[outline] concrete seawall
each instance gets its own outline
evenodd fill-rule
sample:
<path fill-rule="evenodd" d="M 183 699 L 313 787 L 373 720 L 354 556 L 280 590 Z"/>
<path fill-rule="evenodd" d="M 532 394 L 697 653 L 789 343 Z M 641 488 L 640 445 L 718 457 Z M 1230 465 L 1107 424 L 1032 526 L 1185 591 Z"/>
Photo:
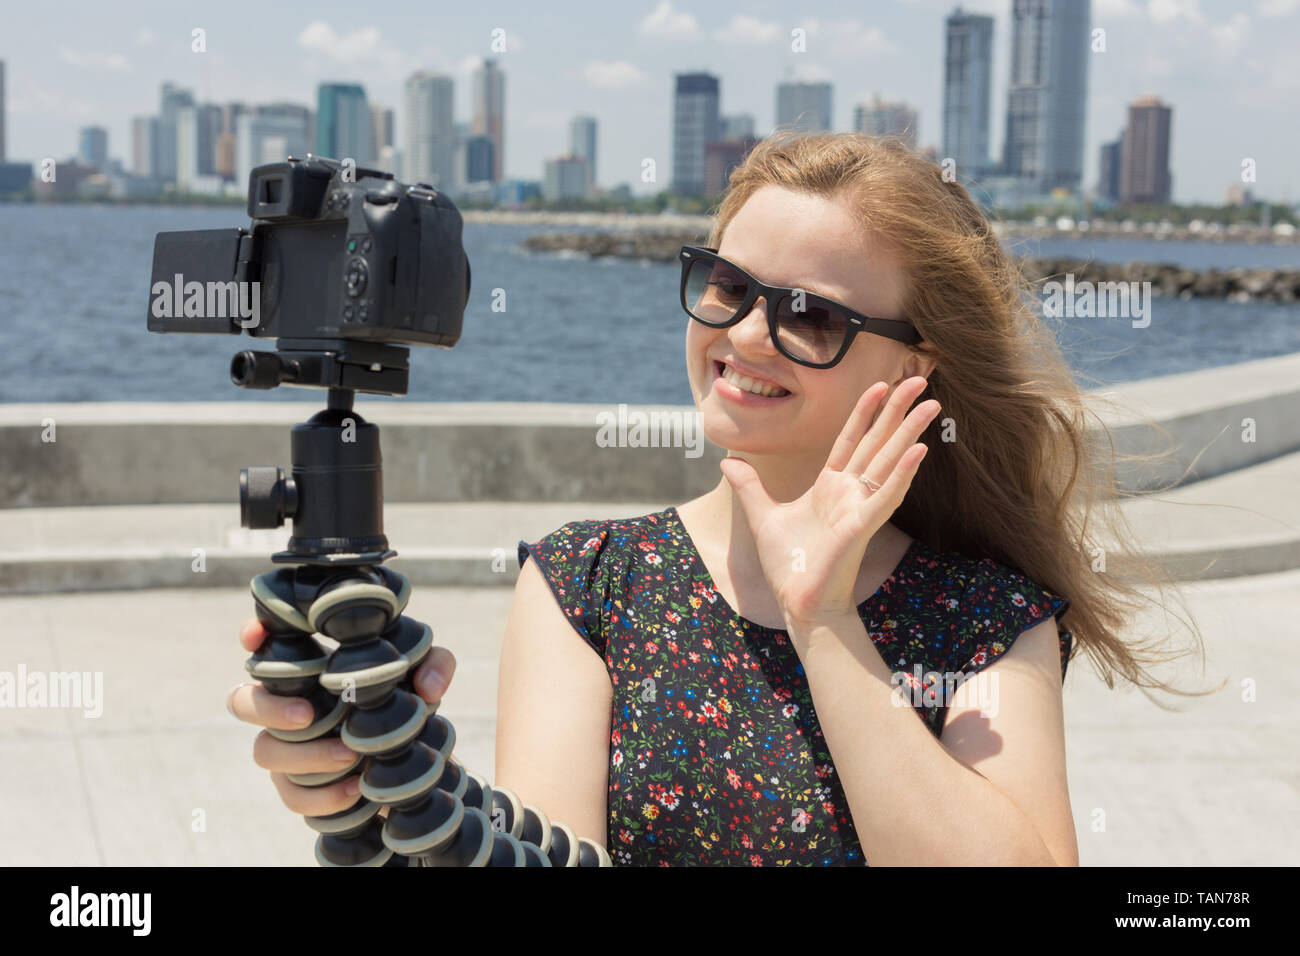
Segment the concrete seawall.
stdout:
<path fill-rule="evenodd" d="M 322 407 L 312 403 L 231 403 L 6 405 L 0 409 L 0 595 L 177 587 L 239 587 L 267 567 L 268 554 L 286 547 L 289 528 L 255 532 L 239 527 L 238 478 L 241 466 L 290 464 L 289 429 Z M 421 586 L 501 586 L 516 577 L 515 546 L 579 518 L 642 514 L 691 499 L 716 485 L 723 451 L 704 440 L 693 407 L 487 403 L 361 402 L 356 411 L 383 429 L 385 526 L 399 555 L 392 564 Z M 1122 491 L 1137 493 L 1163 488 L 1162 495 L 1127 498 L 1122 507 L 1142 548 L 1181 579 L 1240 576 L 1300 567 L 1300 354 L 1111 387 L 1094 393 L 1094 411 L 1121 455 L 1168 455 L 1153 461 L 1120 461 L 1116 473 Z M 619 423 L 634 425 L 639 413 L 650 426 L 668 425 L 638 447 L 607 447 Z M 1098 424 L 1091 437 L 1107 442 Z"/>
<path fill-rule="evenodd" d="M 356 411 L 381 426 L 387 502 L 536 501 L 624 502 L 692 497 L 715 485 L 723 451 L 701 437 L 699 457 L 689 457 L 687 448 L 611 448 L 598 445 L 599 415 L 617 419 L 619 404 L 370 402 L 359 398 Z M 240 466 L 262 464 L 289 465 L 289 428 L 324 406 L 278 403 L 65 403 L 0 405 L 0 508 L 231 502 Z M 1125 491 L 1167 485 L 1190 468 L 1187 481 L 1206 479 L 1300 450 L 1300 358 L 1299 354 L 1124 384 L 1092 393 L 1119 408 L 1098 407 L 1099 418 L 1111 432 L 1118 453 L 1161 454 L 1173 440 L 1172 456 L 1165 463 L 1120 467 L 1118 480 Z M 660 413 L 662 422 L 685 425 L 693 406 L 627 406 L 625 415 Z M 1147 417 L 1169 432 L 1168 438 L 1142 422 Z M 1252 440 L 1242 440 L 1247 419 L 1254 423 Z"/>

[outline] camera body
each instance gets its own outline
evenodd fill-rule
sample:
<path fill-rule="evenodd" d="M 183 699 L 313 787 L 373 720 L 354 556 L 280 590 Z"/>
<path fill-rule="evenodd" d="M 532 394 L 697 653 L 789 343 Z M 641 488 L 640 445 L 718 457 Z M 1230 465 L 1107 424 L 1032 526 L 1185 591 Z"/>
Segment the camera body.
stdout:
<path fill-rule="evenodd" d="M 390 174 L 311 156 L 256 167 L 250 174 L 247 208 L 252 228 L 158 233 L 155 241 L 148 323 L 150 332 L 250 334 L 254 337 L 291 340 L 298 349 L 341 340 L 400 346 L 417 345 L 451 348 L 459 339 L 470 286 L 470 268 L 462 243 L 462 219 L 452 200 L 430 186 L 401 184 Z"/>

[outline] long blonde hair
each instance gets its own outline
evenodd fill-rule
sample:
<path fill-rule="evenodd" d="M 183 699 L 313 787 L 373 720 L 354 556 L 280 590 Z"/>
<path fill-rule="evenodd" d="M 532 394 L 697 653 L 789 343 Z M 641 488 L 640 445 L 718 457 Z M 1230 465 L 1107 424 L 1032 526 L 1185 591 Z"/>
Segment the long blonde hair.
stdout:
<path fill-rule="evenodd" d="M 1109 431 L 1098 417 L 1099 433 L 1089 434 L 1084 422 L 1097 398 L 1079 390 L 1053 334 L 1031 309 L 1033 287 L 1001 245 L 988 220 L 960 183 L 947 181 L 939 167 L 894 138 L 855 133 L 807 135 L 780 131 L 757 145 L 731 175 L 707 243 L 717 249 L 729 222 L 757 189 L 771 185 L 843 201 L 863 228 L 895 250 L 908 274 L 903 315 L 920 330 L 925 348 L 938 361 L 918 402 L 935 397 L 943 410 L 920 438 L 930 450 L 892 522 L 934 549 L 997 561 L 1072 602 L 1060 624 L 1073 634 L 1072 660 L 1082 649 L 1110 688 L 1116 673 L 1134 685 L 1188 696 L 1214 691 L 1181 691 L 1149 670 L 1182 655 L 1168 652 L 1168 631 L 1140 639 L 1130 636 L 1134 611 L 1153 603 L 1168 613 L 1165 597 L 1171 591 L 1183 602 L 1172 576 L 1133 547 L 1134 535 L 1119 509 L 1115 464 L 1118 459 L 1149 460 L 1155 456 L 1117 455 Z M 1204 664 L 1204 643 L 1195 623 L 1179 617 L 1187 624 Z M 955 425 L 956 441 L 941 440 L 947 418 Z M 1142 588 L 1158 592 L 1160 599 L 1143 594 Z"/>

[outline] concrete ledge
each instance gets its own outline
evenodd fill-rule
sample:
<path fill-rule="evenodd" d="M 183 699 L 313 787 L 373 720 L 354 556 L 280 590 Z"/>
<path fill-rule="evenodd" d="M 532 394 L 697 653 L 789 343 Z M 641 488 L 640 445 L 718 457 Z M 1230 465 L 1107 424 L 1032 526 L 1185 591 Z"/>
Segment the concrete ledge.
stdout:
<path fill-rule="evenodd" d="M 430 403 L 360 400 L 356 411 L 382 428 L 386 502 L 546 501 L 567 502 L 684 501 L 714 486 L 724 452 L 699 435 L 696 458 L 684 447 L 599 447 L 597 415 L 619 416 L 619 404 L 493 403 Z M 239 469 L 246 465 L 289 465 L 289 428 L 323 407 L 323 403 L 68 403 L 0 405 L 0 508 L 236 502 Z M 1300 449 L 1300 358 L 1299 354 L 1132 383 L 1095 392 L 1096 397 L 1121 404 L 1118 412 L 1099 406 L 1098 418 L 1112 430 L 1117 452 L 1146 454 L 1163 450 L 1169 440 L 1140 421 L 1145 415 L 1169 430 L 1175 443 L 1169 462 L 1119 468 L 1121 489 L 1142 490 L 1175 482 L 1195 461 L 1189 480 L 1204 479 Z M 694 423 L 693 406 L 626 406 L 626 415 L 668 413 L 665 422 Z M 1255 442 L 1241 441 L 1244 418 L 1255 421 Z M 47 421 L 53 421 L 55 442 L 43 441 Z"/>
<path fill-rule="evenodd" d="M 1123 407 L 1114 409 L 1099 408 L 1098 417 L 1112 433 L 1117 453 L 1145 455 L 1166 453 L 1172 437 L 1173 450 L 1169 461 L 1138 463 L 1119 462 L 1116 480 L 1122 490 L 1138 491 L 1171 485 L 1189 471 L 1183 482 L 1204 480 L 1300 450 L 1300 353 L 1239 364 L 1143 380 L 1089 393 L 1103 401 L 1112 401 Z M 1243 440 L 1246 418 L 1254 422 L 1254 441 Z M 1141 419 L 1152 419 L 1170 433 L 1162 435 Z"/>

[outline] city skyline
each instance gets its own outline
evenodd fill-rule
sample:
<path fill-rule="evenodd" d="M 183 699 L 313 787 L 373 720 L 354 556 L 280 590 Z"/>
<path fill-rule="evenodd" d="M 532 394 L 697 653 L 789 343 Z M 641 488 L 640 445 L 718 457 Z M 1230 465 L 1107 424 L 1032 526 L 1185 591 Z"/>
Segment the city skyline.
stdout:
<path fill-rule="evenodd" d="M 106 45 L 128 53 L 91 53 L 73 46 L 77 30 L 53 37 L 48 18 L 32 21 L 35 34 L 22 50 L 0 49 L 6 63 L 8 159 L 75 156 L 82 127 L 107 128 L 110 155 L 131 164 L 131 118 L 158 111 L 158 89 L 165 80 L 192 91 L 196 103 L 289 101 L 312 107 L 320 82 L 358 83 L 371 102 L 397 111 L 396 145 L 405 146 L 401 83 L 405 65 L 420 60 L 426 72 L 445 72 L 455 80 L 453 114 L 457 125 L 472 120 L 470 71 L 483 59 L 497 58 L 506 77 L 505 179 L 540 180 L 546 160 L 569 153 L 569 125 L 578 114 L 595 116 L 600 129 L 598 187 L 629 183 L 637 196 L 671 188 L 672 88 L 675 74 L 696 71 L 718 75 L 720 113 L 753 116 L 760 138 L 774 126 L 777 89 L 783 82 L 831 83 L 835 130 L 853 129 L 853 112 L 873 95 L 909 104 L 919 113 L 920 147 L 942 150 L 944 22 L 958 4 L 884 4 L 851 30 L 829 30 L 846 5 L 822 4 L 802 18 L 760 3 L 751 15 L 708 12 L 702 5 L 650 3 L 618 13 L 581 2 L 570 7 L 590 14 L 591 26 L 554 38 L 544 21 L 525 12 L 443 18 L 445 50 L 429 44 L 426 31 L 356 25 L 325 3 L 308 16 L 274 12 L 257 43 L 214 25 L 205 29 L 206 52 L 191 52 L 191 30 L 172 27 L 183 41 L 164 44 L 159 32 L 185 18 L 162 9 L 98 27 Z M 1300 14 L 1285 0 L 1250 6 L 1250 16 L 1235 5 L 1093 0 L 1092 24 L 1107 30 L 1106 69 L 1091 65 L 1083 165 L 1084 189 L 1097 185 L 1100 148 L 1125 123 L 1130 102 L 1152 92 L 1178 112 L 1171 143 L 1174 201 L 1218 202 L 1248 156 L 1258 163 L 1257 195 L 1290 202 L 1300 189 L 1286 157 L 1298 133 L 1261 121 L 1239 134 L 1198 135 L 1206 120 L 1242 125 L 1252 109 L 1227 109 L 1213 98 L 1198 110 L 1184 88 L 1164 85 L 1181 72 L 1169 54 L 1153 57 L 1152 38 L 1199 33 L 1218 44 L 1218 55 L 1201 64 L 1205 83 L 1241 58 L 1240 36 L 1263 36 L 1254 19 L 1268 26 Z M 995 161 L 1002 156 L 1006 109 L 1010 19 L 1008 2 L 961 3 L 964 12 L 995 16 L 989 151 Z M 1252 48 L 1253 104 L 1257 115 L 1282 116 L 1270 106 L 1291 81 Z M 251 88 L 249 72 L 231 68 L 274 33 L 276 20 L 286 21 L 278 34 L 288 55 Z M 92 76 L 106 76 L 110 89 L 152 87 L 147 96 L 118 97 L 99 110 L 77 93 Z M 579 61 L 565 55 L 567 46 L 589 47 L 602 36 L 598 23 L 621 27 L 616 43 L 608 32 L 601 56 Z M 887 65 L 918 60 L 933 95 Z M 38 85 L 27 68 L 42 48 L 59 66 L 42 70 Z M 808 54 L 790 52 L 786 34 L 793 29 L 806 30 Z M 640 182 L 641 159 L 655 157 L 659 171 L 656 183 Z M 1135 72 L 1132 39 L 1142 33 L 1141 60 L 1153 70 Z M 478 49 L 452 47 L 451 37 L 479 35 Z M 490 50 L 494 28 L 504 29 L 505 51 Z M 392 14 L 368 11 L 366 23 L 393 21 Z M 1116 76 L 1129 75 L 1130 88 L 1116 94 Z M 292 80 L 275 80 L 286 64 L 296 66 Z M 919 31 L 926 41 L 909 49 L 905 38 Z M 540 109 L 529 99 L 549 89 Z M 14 11 L 20 29 L 25 12 Z"/>

